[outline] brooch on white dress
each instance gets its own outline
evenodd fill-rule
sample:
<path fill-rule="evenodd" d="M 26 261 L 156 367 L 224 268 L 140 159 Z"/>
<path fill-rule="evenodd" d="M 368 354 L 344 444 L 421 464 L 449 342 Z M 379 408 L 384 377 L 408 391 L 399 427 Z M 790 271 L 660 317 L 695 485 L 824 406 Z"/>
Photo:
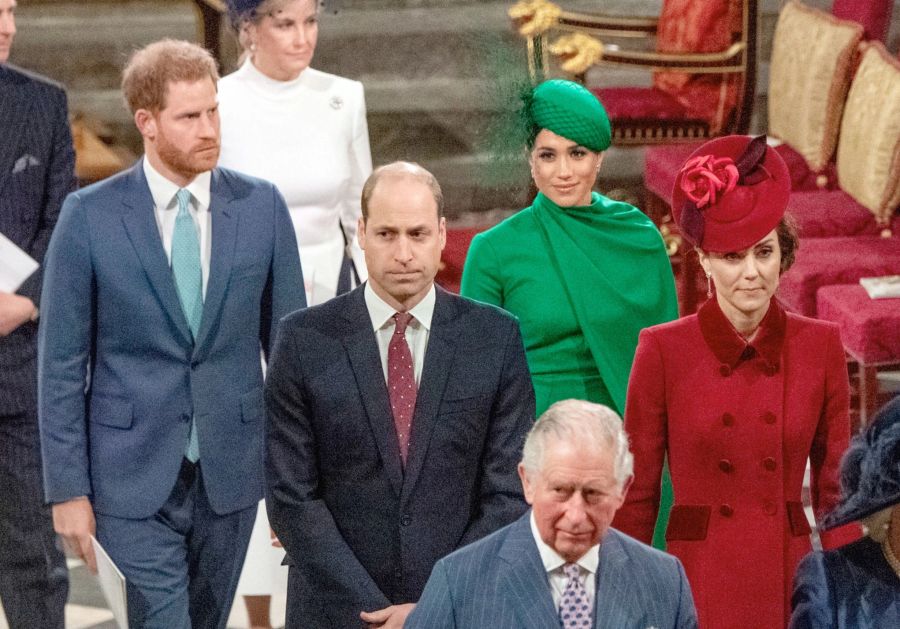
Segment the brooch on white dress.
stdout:
<path fill-rule="evenodd" d="M 342 108 L 344 103 L 343 99 L 339 96 L 333 96 L 330 100 L 330 105 L 333 109 L 338 110 Z"/>

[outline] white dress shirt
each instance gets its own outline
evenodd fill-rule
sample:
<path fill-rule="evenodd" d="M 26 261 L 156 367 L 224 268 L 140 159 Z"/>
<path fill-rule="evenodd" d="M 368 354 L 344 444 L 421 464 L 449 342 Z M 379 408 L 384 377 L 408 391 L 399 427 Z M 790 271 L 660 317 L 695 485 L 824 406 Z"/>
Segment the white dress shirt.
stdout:
<path fill-rule="evenodd" d="M 408 311 L 413 317 L 406 329 L 405 336 L 412 355 L 416 385 L 420 383 L 428 341 L 436 297 L 434 284 L 421 301 Z M 385 379 L 387 381 L 387 367 L 389 343 L 395 328 L 393 317 L 397 311 L 376 294 L 370 283 L 366 282 L 364 292 L 365 302 L 376 336 Z"/>
<path fill-rule="evenodd" d="M 178 212 L 176 194 L 180 188 L 157 171 L 150 163 L 148 159 L 143 157 L 143 168 L 154 203 L 154 212 L 157 225 L 168 262 L 171 267 L 171 248 L 175 222 Z M 209 272 L 211 251 L 211 215 L 209 211 L 211 174 L 209 171 L 197 175 L 194 180 L 185 187 L 191 194 L 189 210 L 198 232 L 201 256 L 202 293 L 205 300 Z"/>
<path fill-rule="evenodd" d="M 555 608 L 559 609 L 560 603 L 568 581 L 562 567 L 567 563 L 554 549 L 544 542 L 539 533 L 533 511 L 530 516 L 531 529 L 543 564 L 547 573 L 548 579 Z M 590 609 L 594 610 L 594 605 L 596 586 L 596 577 L 599 561 L 599 545 L 594 545 L 576 562 L 580 570 L 580 577 L 586 593 Z"/>

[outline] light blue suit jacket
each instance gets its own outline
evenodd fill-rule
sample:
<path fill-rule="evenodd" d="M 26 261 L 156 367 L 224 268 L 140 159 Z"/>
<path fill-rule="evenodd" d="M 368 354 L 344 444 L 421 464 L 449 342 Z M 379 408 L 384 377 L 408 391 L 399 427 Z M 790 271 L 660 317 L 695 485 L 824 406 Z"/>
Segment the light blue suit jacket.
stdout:
<path fill-rule="evenodd" d="M 263 440 L 264 412 L 260 344 L 267 352 L 281 317 L 306 305 L 295 234 L 282 197 L 272 184 L 224 169 L 214 169 L 211 180 L 211 260 L 202 318 L 195 343 L 182 310 L 154 214 L 154 204 L 140 161 L 129 170 L 70 195 L 65 202 L 45 260 L 39 340 L 39 411 L 46 497 L 52 503 L 83 495 L 90 496 L 96 512 L 123 518 L 146 518 L 158 511 L 173 489 L 185 451 L 192 417 L 196 419 L 204 484 L 212 508 L 221 515 L 251 506 L 263 496 Z"/>
<path fill-rule="evenodd" d="M 518 520 L 483 539 L 451 554 L 438 562 L 413 613 L 408 617 L 405 627 L 415 629 L 551 629 L 560 627 L 559 616 L 552 599 L 550 587 L 530 526 L 530 511 Z M 609 529 L 601 544 L 595 596 L 594 627 L 613 629 L 688 629 L 697 627 L 697 620 L 689 585 L 682 567 L 676 558 L 651 548 L 613 529 Z"/>

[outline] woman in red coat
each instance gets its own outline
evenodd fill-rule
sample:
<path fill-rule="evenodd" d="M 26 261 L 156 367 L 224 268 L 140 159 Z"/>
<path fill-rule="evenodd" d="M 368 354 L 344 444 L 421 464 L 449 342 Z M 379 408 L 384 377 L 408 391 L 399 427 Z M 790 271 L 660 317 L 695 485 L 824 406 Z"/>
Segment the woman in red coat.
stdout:
<path fill-rule="evenodd" d="M 694 315 L 642 330 L 628 387 L 625 420 L 635 458 L 635 479 L 614 526 L 649 543 L 658 511 L 661 469 L 667 455 L 675 496 L 666 536 L 668 550 L 683 562 L 693 592 L 702 629 L 785 627 L 789 616 L 792 578 L 797 564 L 810 549 L 810 529 L 800 498 L 807 458 L 811 461 L 811 499 L 817 519 L 839 501 L 838 462 L 849 441 L 848 380 L 839 332 L 834 325 L 785 312 L 774 296 L 781 275 L 792 263 L 798 238 L 784 216 L 790 189 L 789 173 L 782 159 L 759 138 L 728 136 L 707 142 L 692 155 L 677 176 L 672 212 L 685 238 L 695 246 L 716 294 Z M 836 547 L 859 536 L 854 527 L 822 533 L 824 548 Z"/>

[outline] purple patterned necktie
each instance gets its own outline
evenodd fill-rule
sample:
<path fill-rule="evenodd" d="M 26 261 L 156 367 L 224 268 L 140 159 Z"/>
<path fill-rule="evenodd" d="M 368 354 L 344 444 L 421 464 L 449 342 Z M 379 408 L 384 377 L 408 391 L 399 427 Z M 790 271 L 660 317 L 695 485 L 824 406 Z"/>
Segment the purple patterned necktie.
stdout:
<path fill-rule="evenodd" d="M 563 571 L 568 580 L 560 601 L 559 613 L 562 629 L 592 629 L 591 611 L 586 590 L 580 579 L 580 570 L 577 564 L 568 563 L 563 566 Z"/>
<path fill-rule="evenodd" d="M 393 317 L 395 321 L 395 329 L 390 341 L 388 349 L 388 376 L 387 381 L 390 401 L 402 459 L 405 465 L 407 456 L 411 427 L 417 394 L 412 355 L 405 336 L 406 329 L 413 316 L 408 313 L 396 313 Z"/>

